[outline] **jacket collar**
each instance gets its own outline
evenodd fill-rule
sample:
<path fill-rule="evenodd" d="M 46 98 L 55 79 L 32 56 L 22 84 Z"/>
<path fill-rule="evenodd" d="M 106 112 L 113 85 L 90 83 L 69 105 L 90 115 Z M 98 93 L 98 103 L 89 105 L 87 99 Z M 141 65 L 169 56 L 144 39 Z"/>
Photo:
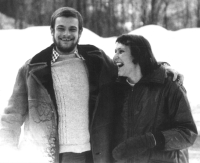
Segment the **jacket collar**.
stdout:
<path fill-rule="evenodd" d="M 50 66 L 52 58 L 52 53 L 54 45 L 53 43 L 52 45 L 47 48 L 43 50 L 37 54 L 31 59 L 30 64 L 34 64 L 45 63 Z"/>
<path fill-rule="evenodd" d="M 156 83 L 163 84 L 167 75 L 166 76 L 166 71 L 164 67 L 162 66 L 160 66 L 160 67 L 153 71 L 153 72 L 146 76 L 141 78 L 141 80 L 137 83 L 136 84 L 142 83 L 146 84 L 145 83 L 147 84 L 150 83 L 148 84 L 153 83 L 151 84 Z M 117 82 L 122 83 L 126 85 L 129 85 L 126 80 L 128 78 L 122 77 L 118 77 Z"/>
<path fill-rule="evenodd" d="M 52 76 L 51 75 L 51 66 L 50 68 L 52 57 L 52 51 L 54 46 L 53 44 L 47 48 L 43 50 L 37 54 L 31 59 L 29 64 L 30 68 L 30 73 L 34 75 L 37 78 L 35 79 L 40 81 L 45 87 L 50 85 Z"/>
<path fill-rule="evenodd" d="M 158 83 L 163 84 L 165 80 L 166 76 L 166 72 L 164 68 L 161 66 L 148 75 L 142 78 L 139 82 L 142 83 Z"/>

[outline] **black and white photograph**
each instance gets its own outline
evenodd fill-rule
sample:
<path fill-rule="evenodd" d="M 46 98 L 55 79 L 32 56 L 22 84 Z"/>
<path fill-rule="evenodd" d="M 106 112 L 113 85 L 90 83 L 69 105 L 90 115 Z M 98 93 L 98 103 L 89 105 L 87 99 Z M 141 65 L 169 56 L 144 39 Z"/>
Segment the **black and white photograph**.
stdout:
<path fill-rule="evenodd" d="M 200 26 L 200 0 L 178 0 L 174 1 L 168 0 L 0 0 L 0 140 L 0 163 L 200 163 L 200 157 Z"/>

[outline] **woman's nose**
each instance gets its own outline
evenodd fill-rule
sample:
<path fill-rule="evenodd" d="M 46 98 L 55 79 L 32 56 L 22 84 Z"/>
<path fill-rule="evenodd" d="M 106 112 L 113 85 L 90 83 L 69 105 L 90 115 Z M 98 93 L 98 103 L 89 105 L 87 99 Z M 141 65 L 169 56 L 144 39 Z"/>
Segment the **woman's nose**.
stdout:
<path fill-rule="evenodd" d="M 118 58 L 118 55 L 116 53 L 113 58 L 113 62 L 114 61 Z"/>

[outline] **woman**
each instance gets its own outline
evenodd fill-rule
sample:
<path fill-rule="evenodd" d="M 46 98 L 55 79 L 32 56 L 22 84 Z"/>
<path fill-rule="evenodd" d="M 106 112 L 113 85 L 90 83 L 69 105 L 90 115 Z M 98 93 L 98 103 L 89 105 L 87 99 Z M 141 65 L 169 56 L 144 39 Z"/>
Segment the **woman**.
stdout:
<path fill-rule="evenodd" d="M 113 156 L 116 161 L 127 163 L 156 163 L 160 162 L 175 163 L 188 163 L 188 147 L 192 146 L 198 134 L 197 129 L 192 116 L 189 103 L 186 94 L 186 92 L 183 86 L 177 82 L 173 82 L 172 77 L 166 77 L 165 69 L 162 68 L 157 62 L 152 52 L 150 44 L 144 37 L 136 35 L 126 35 L 128 34 L 117 37 L 116 44 L 115 55 L 113 59 L 114 63 L 118 66 L 118 76 L 124 79 L 118 81 L 116 85 L 116 108 L 119 112 L 121 108 L 120 123 L 119 121 L 117 128 L 116 141 L 119 142 L 113 150 Z"/>

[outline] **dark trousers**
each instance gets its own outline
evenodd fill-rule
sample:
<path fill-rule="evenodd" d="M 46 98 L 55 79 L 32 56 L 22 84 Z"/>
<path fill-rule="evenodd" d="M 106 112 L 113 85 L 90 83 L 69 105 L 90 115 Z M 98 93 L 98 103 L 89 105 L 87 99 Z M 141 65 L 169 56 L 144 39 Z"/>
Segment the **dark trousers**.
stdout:
<path fill-rule="evenodd" d="M 92 154 L 92 152 L 90 151 L 86 151 L 88 152 L 78 153 L 71 153 L 73 152 L 61 153 L 59 156 L 59 161 L 60 159 L 59 163 L 93 163 Z"/>

